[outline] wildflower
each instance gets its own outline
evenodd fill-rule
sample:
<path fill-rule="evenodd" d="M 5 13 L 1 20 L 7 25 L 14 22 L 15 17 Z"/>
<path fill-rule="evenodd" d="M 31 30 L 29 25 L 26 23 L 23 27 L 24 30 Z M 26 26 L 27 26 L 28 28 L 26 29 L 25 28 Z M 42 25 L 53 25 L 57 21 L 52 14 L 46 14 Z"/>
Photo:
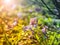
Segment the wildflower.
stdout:
<path fill-rule="evenodd" d="M 48 27 L 46 26 L 44 26 L 42 30 L 42 34 L 43 33 L 45 38 L 48 38 L 48 36 L 46 35 Z"/>
<path fill-rule="evenodd" d="M 14 23 L 13 21 L 13 26 L 16 26 L 17 24 L 16 20 Z"/>
<path fill-rule="evenodd" d="M 46 26 L 44 26 L 42 30 L 43 33 L 46 34 L 46 30 L 49 28 Z"/>
<path fill-rule="evenodd" d="M 37 18 L 31 18 L 30 20 L 30 24 L 29 25 L 24 27 L 23 29 L 26 31 L 27 30 L 32 30 L 33 32 L 33 28 L 36 28 L 37 26 Z"/>
<path fill-rule="evenodd" d="M 34 26 L 32 27 L 37 27 L 38 21 L 36 17 L 35 18 L 31 18 L 30 21 L 30 25 Z"/>
<path fill-rule="evenodd" d="M 30 25 L 34 25 L 37 24 L 38 21 L 36 17 L 35 18 L 31 18 L 30 21 Z"/>
<path fill-rule="evenodd" d="M 15 27 L 18 23 L 18 18 L 15 18 L 13 22 L 13 24 Z"/>
<path fill-rule="evenodd" d="M 46 30 L 45 26 L 42 30 L 42 31 L 45 35 L 46 32 Z"/>
<path fill-rule="evenodd" d="M 48 29 L 48 26 L 45 26 L 46 29 Z"/>
<path fill-rule="evenodd" d="M 26 30 L 32 30 L 32 26 L 30 25 L 26 26 L 25 25 L 24 30 L 28 31 Z"/>
<path fill-rule="evenodd" d="M 38 12 L 42 10 L 39 8 L 34 9 Z"/>

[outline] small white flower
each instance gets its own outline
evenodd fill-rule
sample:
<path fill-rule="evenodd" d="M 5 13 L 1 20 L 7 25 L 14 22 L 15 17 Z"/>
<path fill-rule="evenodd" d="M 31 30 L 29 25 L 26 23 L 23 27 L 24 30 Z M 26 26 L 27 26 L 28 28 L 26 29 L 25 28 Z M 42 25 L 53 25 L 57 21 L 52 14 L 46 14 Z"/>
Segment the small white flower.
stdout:
<path fill-rule="evenodd" d="M 14 26 L 18 24 L 17 23 L 16 20 L 13 24 Z"/>

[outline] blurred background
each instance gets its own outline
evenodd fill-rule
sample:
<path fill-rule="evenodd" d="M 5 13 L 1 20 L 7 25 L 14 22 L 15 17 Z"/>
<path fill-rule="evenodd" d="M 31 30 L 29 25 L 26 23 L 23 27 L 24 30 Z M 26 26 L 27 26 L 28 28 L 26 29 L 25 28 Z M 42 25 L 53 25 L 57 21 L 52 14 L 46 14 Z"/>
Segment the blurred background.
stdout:
<path fill-rule="evenodd" d="M 0 0 L 0 45 L 60 45 L 60 0 Z"/>

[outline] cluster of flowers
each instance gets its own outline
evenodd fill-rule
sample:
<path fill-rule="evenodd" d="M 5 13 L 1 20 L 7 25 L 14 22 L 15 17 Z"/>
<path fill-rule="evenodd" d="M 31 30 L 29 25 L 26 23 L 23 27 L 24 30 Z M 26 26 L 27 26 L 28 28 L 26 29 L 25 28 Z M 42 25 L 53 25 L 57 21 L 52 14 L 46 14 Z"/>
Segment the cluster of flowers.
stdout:
<path fill-rule="evenodd" d="M 24 29 L 25 30 L 32 30 L 33 27 L 36 28 L 38 23 L 38 21 L 36 17 L 32 18 L 31 17 L 29 25 L 25 26 Z"/>

